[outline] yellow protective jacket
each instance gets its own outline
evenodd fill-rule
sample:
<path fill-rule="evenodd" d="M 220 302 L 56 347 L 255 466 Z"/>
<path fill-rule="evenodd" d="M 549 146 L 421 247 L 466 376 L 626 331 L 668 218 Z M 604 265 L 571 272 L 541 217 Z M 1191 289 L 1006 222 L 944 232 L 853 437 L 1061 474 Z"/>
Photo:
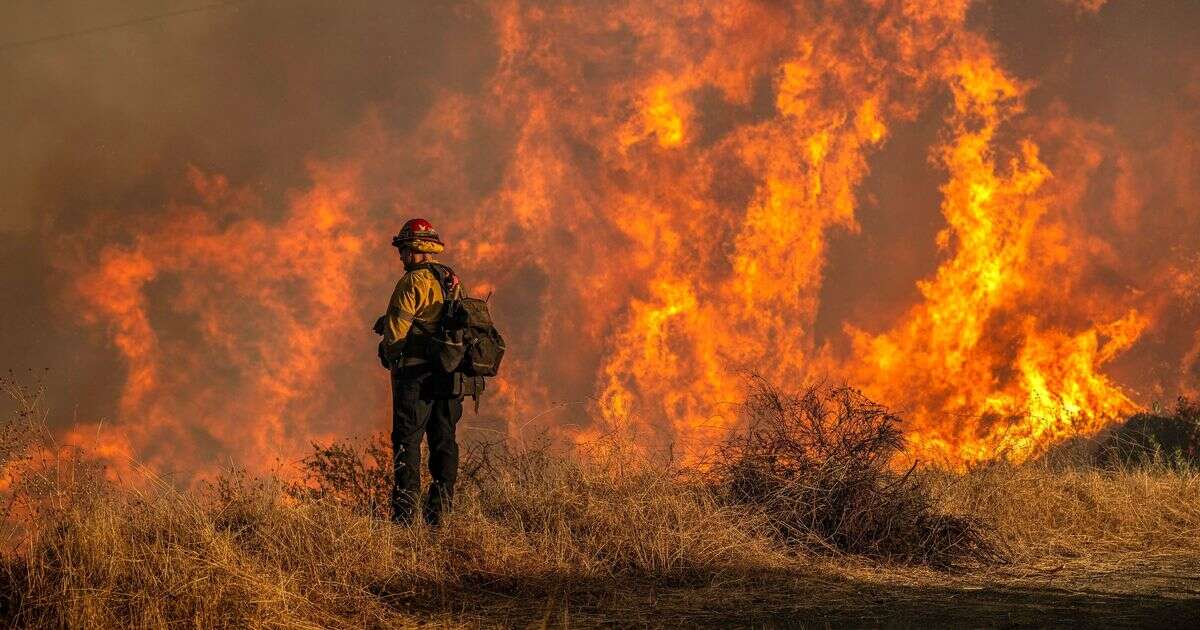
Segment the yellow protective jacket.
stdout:
<path fill-rule="evenodd" d="M 414 323 L 425 324 L 427 329 L 441 318 L 444 308 L 444 297 L 442 288 L 433 272 L 427 269 L 419 269 L 406 273 L 398 282 L 390 298 L 384 320 L 381 354 L 393 365 L 414 365 L 426 362 L 425 356 L 404 356 L 404 350 Z M 419 324 L 418 332 L 423 328 Z"/>

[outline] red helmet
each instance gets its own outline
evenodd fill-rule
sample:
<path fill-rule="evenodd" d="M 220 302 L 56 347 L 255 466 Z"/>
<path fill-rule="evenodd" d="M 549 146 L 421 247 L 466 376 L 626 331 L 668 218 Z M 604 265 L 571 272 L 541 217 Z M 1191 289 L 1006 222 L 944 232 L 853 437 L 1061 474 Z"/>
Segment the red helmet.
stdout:
<path fill-rule="evenodd" d="M 393 247 L 401 247 L 414 241 L 427 241 L 443 245 L 438 233 L 431 223 L 421 218 L 415 218 L 406 222 L 399 233 L 392 240 Z"/>

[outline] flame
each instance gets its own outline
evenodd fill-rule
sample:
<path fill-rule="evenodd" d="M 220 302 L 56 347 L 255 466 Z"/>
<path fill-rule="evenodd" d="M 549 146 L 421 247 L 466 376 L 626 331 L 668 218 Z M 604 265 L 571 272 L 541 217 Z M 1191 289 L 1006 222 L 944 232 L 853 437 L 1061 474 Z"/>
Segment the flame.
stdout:
<path fill-rule="evenodd" d="M 925 301 L 913 308 L 893 330 L 875 336 L 848 326 L 857 355 L 864 359 L 855 374 L 876 397 L 907 406 L 916 429 L 909 436 L 915 454 L 951 462 L 980 460 L 1004 451 L 1022 457 L 1058 438 L 1096 429 L 1109 420 L 1136 408 L 1127 395 L 1098 370 L 1135 341 L 1148 322 L 1132 309 L 1120 321 L 1092 325 L 1074 333 L 1043 325 L 1034 306 L 1044 280 L 1070 262 L 1072 254 L 1062 241 L 1062 230 L 1047 219 L 1053 202 L 1040 193 L 1046 181 L 1053 176 L 1032 141 L 1026 140 L 1004 170 L 995 164 L 995 135 L 1004 119 L 1020 111 L 1021 87 L 1003 74 L 989 57 L 962 59 L 948 68 L 946 77 L 954 95 L 953 140 L 940 150 L 951 179 L 943 186 L 943 213 L 949 225 L 937 237 L 939 247 L 953 252 L 933 277 L 918 284 Z M 991 427 L 981 426 L 980 420 L 1004 419 Z M 965 417 L 947 428 L 945 417 Z M 1102 336 L 1109 340 L 1100 348 L 1098 339 Z"/>
<path fill-rule="evenodd" d="M 1125 152 L 1065 112 L 1027 112 L 1028 83 L 1006 71 L 989 39 L 968 27 L 966 1 L 846 3 L 811 11 L 755 2 L 619 3 L 603 6 L 505 1 L 490 4 L 498 51 L 494 74 L 480 96 L 445 91 L 413 129 L 395 130 L 373 115 L 350 134 L 351 157 L 310 167 L 311 184 L 279 210 L 221 177 L 192 170 L 195 203 L 174 203 L 154 221 L 119 221 L 122 233 L 75 257 L 73 301 L 119 353 L 127 370 L 116 427 L 98 441 L 111 458 L 144 458 L 160 470 L 207 463 L 215 451 L 258 462 L 295 455 L 311 440 L 386 422 L 386 381 L 374 366 L 368 328 L 399 268 L 388 256 L 387 234 L 410 215 L 427 216 L 451 241 L 449 259 L 479 294 L 492 293 L 513 350 L 488 397 L 494 420 L 511 432 L 559 401 L 595 396 L 590 417 L 553 418 L 586 439 L 597 421 L 632 424 L 694 456 L 734 427 L 747 370 L 782 383 L 814 378 L 845 380 L 908 415 L 911 456 L 959 464 L 1001 455 L 1026 458 L 1065 436 L 1097 429 L 1137 407 L 1134 393 L 1104 372 L 1161 320 L 1170 292 L 1195 291 L 1197 275 L 1184 269 L 1139 294 L 1111 290 L 1112 300 L 1093 299 L 1097 260 L 1112 258 L 1116 245 L 1088 231 L 1082 191 L 1105 155 L 1130 168 Z M 932 241 L 905 244 L 936 256 L 935 269 L 917 281 L 913 303 L 878 309 L 895 315 L 885 326 L 844 321 L 838 338 L 818 333 L 822 298 L 840 280 L 829 269 L 831 235 L 861 235 L 862 188 L 893 136 L 930 113 L 942 116 L 940 140 L 927 149 L 940 182 L 942 229 Z M 504 129 L 504 147 L 488 184 L 470 179 L 479 129 Z M 1124 179 L 1114 188 L 1113 229 L 1135 230 L 1141 191 Z M 1047 140 L 1089 157 L 1078 165 L 1043 155 Z M 98 427 L 78 426 L 71 436 L 85 443 Z M 1080 11 L 1096 13 L 1104 2 L 1083 0 Z M 894 212 L 918 212 L 899 199 Z"/>
<path fill-rule="evenodd" d="M 76 426 L 68 437 L 73 442 L 89 444 L 123 473 L 136 459 L 159 471 L 172 471 L 181 463 L 194 471 L 206 444 L 224 444 L 246 457 L 281 455 L 278 446 L 298 431 L 313 436 L 315 427 L 294 422 L 312 417 L 306 410 L 320 394 L 330 357 L 336 355 L 355 318 L 349 270 L 362 251 L 361 240 L 352 234 L 354 218 L 349 209 L 357 200 L 354 170 L 316 170 L 317 186 L 291 201 L 286 218 L 276 224 L 236 216 L 242 205 L 258 203 L 253 198 L 228 191 L 225 181 L 191 169 L 191 181 L 202 199 L 201 205 L 177 208 L 137 234 L 131 245 L 105 245 L 94 269 L 80 277 L 75 288 L 88 307 L 84 314 L 90 321 L 107 324 L 113 343 L 127 364 L 129 373 L 119 403 L 122 431 L 92 439 L 102 426 Z M 165 276 L 175 281 L 165 295 L 165 312 L 181 314 L 189 320 L 186 333 L 163 338 L 156 331 L 150 293 Z M 222 464 L 209 461 L 200 472 L 209 472 Z"/>

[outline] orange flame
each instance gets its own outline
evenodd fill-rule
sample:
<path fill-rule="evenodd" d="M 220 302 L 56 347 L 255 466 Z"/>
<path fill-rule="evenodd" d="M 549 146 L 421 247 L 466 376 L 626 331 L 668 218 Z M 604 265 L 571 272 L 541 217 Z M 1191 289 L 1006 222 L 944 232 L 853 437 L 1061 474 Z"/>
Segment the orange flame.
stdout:
<path fill-rule="evenodd" d="M 734 425 L 746 369 L 780 382 L 822 377 L 848 381 L 908 415 L 912 455 L 957 464 L 1004 454 L 1023 458 L 1074 432 L 1094 430 L 1136 407 L 1131 393 L 1103 371 L 1152 327 L 1165 302 L 1161 292 L 1108 302 L 1088 299 L 1089 258 L 1105 250 L 1104 240 L 1081 227 L 1076 167 L 1044 158 L 1040 133 L 1028 130 L 1027 84 L 1006 72 L 987 38 L 967 28 L 965 0 L 837 4 L 816 12 L 752 2 L 619 3 L 615 6 L 527 4 L 511 0 L 491 6 L 499 50 L 495 74 L 481 96 L 446 92 L 412 131 L 394 131 L 372 116 L 351 136 L 356 155 L 344 165 L 312 167 L 313 186 L 273 219 L 263 201 L 217 177 L 193 173 L 199 205 L 173 207 L 160 221 L 130 226 L 131 242 L 109 242 L 85 257 L 75 292 L 91 322 L 103 328 L 128 367 L 117 433 L 103 440 L 109 456 L 148 458 L 158 468 L 206 461 L 216 451 L 262 462 L 265 455 L 294 456 L 310 439 L 382 426 L 387 388 L 364 333 L 398 268 L 387 260 L 386 234 L 411 214 L 427 216 L 452 240 L 449 259 L 479 293 L 493 290 L 513 348 L 505 374 L 492 388 L 491 409 L 510 432 L 556 401 L 596 395 L 595 419 L 633 423 L 690 452 L 713 443 Z M 941 141 L 928 150 L 940 173 L 942 230 L 933 242 L 908 243 L 915 250 L 937 250 L 937 269 L 917 283 L 917 299 L 881 331 L 847 320 L 838 339 L 817 335 L 822 296 L 839 278 L 827 275 L 831 233 L 859 234 L 860 190 L 893 133 L 944 107 Z M 479 129 L 504 129 L 504 151 L 487 183 L 467 178 Z M 1107 149 L 1081 133 L 1074 141 L 1096 155 Z M 1173 281 L 1194 290 L 1198 277 L 1180 271 Z M 83 442 L 94 428 L 80 426 L 73 435 Z M 1088 0 L 1078 5 L 1094 12 L 1104 3 Z M 1116 226 L 1131 224 L 1114 208 Z"/>

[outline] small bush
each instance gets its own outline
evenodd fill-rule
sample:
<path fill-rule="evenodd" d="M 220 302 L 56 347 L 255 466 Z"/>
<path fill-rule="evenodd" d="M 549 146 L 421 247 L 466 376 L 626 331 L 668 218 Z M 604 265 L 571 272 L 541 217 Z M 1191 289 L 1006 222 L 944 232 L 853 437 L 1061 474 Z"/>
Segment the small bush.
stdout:
<path fill-rule="evenodd" d="M 1129 418 L 1120 426 L 1111 431 L 1100 443 L 1099 462 L 1107 467 L 1161 465 L 1175 468 L 1200 466 L 1200 402 L 1181 397 L 1178 401 L 1173 414 L 1139 413 Z"/>
<path fill-rule="evenodd" d="M 749 422 L 747 428 L 724 444 L 709 471 L 724 500 L 766 514 L 778 537 L 790 545 L 858 554 L 893 561 L 946 566 L 962 560 L 999 561 L 1004 555 L 989 539 L 982 523 L 974 518 L 937 513 L 930 486 L 912 468 L 900 475 L 890 467 L 903 445 L 899 418 L 850 387 L 811 386 L 798 395 L 784 395 L 759 378 L 745 406 Z"/>
<path fill-rule="evenodd" d="M 337 441 L 328 445 L 312 444 L 312 452 L 300 462 L 301 480 L 288 486 L 287 493 L 296 499 L 328 501 L 349 509 L 355 514 L 386 519 L 390 514 L 390 496 L 393 480 L 390 445 L 383 434 L 377 434 L 361 445 L 351 440 Z"/>

